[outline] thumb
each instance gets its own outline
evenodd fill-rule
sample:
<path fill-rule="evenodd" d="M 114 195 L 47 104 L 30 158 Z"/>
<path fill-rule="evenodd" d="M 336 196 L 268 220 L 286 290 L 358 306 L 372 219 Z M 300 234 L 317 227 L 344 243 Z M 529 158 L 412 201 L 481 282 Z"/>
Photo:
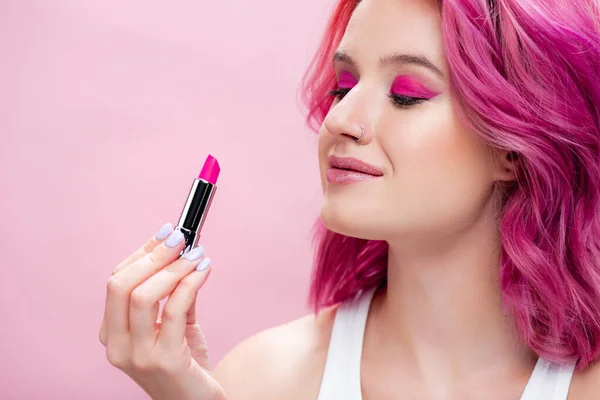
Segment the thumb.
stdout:
<path fill-rule="evenodd" d="M 190 349 L 192 358 L 203 368 L 207 371 L 211 371 L 208 346 L 205 339 L 203 332 L 197 320 L 196 307 L 196 303 L 198 295 L 197 291 L 189 308 L 186 313 L 186 321 L 185 336 Z"/>
<path fill-rule="evenodd" d="M 198 296 L 198 292 L 197 291 L 192 302 L 189 308 L 186 313 L 186 325 L 190 325 L 197 324 L 196 313 L 196 301 Z"/>
<path fill-rule="evenodd" d="M 206 340 L 202 331 L 198 324 L 193 324 L 191 325 L 187 325 L 185 334 L 187 342 L 191 352 L 191 356 L 201 367 L 207 371 L 211 370 L 208 347 Z"/>

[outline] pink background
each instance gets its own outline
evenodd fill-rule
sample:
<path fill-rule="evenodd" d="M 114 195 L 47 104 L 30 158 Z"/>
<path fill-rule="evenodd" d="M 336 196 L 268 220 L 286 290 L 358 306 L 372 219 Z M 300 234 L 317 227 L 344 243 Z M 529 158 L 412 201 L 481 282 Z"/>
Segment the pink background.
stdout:
<path fill-rule="evenodd" d="M 109 365 L 97 336 L 103 313 L 106 280 L 115 265 L 169 221 L 176 223 L 188 190 L 208 152 L 219 158 L 222 168 L 219 188 L 204 230 L 202 242 L 213 261 L 213 273 L 199 296 L 197 308 L 210 346 L 213 364 L 238 342 L 253 333 L 307 314 L 306 299 L 312 256 L 309 232 L 320 208 L 320 191 L 315 136 L 305 127 L 296 94 L 299 81 L 315 49 L 332 1 L 243 1 L 55 0 L 51 1 L 5 0 L 0 2 L 0 174 L 2 189 L 0 207 L 2 278 L 0 282 L 0 397 L 4 399 L 144 399 L 148 397 L 125 374 Z"/>

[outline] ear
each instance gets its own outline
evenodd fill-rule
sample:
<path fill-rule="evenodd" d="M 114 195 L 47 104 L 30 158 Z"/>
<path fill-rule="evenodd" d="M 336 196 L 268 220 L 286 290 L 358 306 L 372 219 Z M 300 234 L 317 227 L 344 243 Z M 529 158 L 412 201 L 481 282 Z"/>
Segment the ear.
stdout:
<path fill-rule="evenodd" d="M 495 161 L 496 159 L 494 174 L 494 181 L 514 181 L 516 178 L 516 171 L 519 161 L 519 157 L 517 153 L 513 151 L 503 150 L 497 150 L 495 153 Z"/>

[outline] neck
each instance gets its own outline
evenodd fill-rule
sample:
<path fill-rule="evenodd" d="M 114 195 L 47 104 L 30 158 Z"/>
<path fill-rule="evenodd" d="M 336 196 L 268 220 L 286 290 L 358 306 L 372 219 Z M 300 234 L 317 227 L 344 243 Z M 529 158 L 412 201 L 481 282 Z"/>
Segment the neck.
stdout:
<path fill-rule="evenodd" d="M 377 310 L 383 324 L 379 328 L 386 345 L 400 350 L 420 372 L 425 380 L 450 381 L 473 375 L 473 371 L 496 373 L 503 371 L 519 371 L 529 374 L 537 357 L 526 345 L 520 343 L 516 332 L 504 309 L 499 285 L 500 247 L 499 229 L 493 219 L 485 217 L 474 222 L 468 229 L 440 238 L 408 242 L 404 240 L 389 241 L 388 278 L 387 286 L 379 295 Z"/>

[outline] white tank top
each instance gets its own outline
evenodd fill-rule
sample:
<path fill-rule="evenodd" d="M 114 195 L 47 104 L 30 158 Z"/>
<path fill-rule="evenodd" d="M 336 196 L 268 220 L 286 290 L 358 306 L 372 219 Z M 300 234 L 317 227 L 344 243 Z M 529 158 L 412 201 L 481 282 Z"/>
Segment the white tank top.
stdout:
<path fill-rule="evenodd" d="M 340 305 L 336 312 L 318 400 L 362 400 L 360 367 L 364 334 L 367 316 L 375 289 L 357 293 L 356 297 Z M 520 400 L 566 400 L 570 383 L 574 370 L 575 362 L 560 364 L 551 362 L 539 356 L 537 362 L 523 393 Z"/>

